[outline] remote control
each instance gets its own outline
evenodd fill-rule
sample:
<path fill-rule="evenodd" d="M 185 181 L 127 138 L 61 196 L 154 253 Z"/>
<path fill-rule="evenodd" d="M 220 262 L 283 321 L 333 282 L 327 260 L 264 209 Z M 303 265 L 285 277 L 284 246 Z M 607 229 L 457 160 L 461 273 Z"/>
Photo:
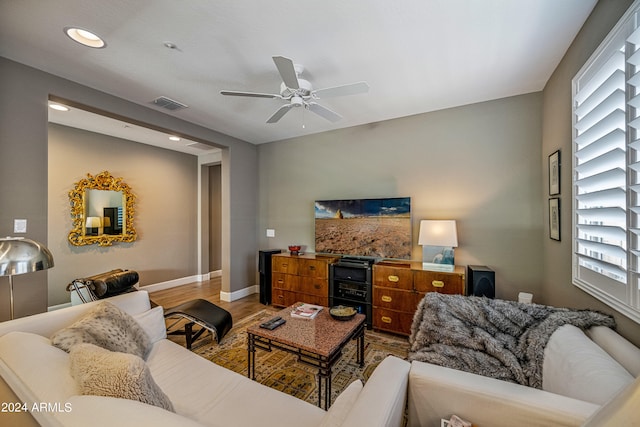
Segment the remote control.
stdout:
<path fill-rule="evenodd" d="M 261 324 L 260 327 L 266 329 L 272 330 L 282 325 L 282 324 L 286 323 L 286 320 L 279 316 L 274 318 L 273 318 Z"/>

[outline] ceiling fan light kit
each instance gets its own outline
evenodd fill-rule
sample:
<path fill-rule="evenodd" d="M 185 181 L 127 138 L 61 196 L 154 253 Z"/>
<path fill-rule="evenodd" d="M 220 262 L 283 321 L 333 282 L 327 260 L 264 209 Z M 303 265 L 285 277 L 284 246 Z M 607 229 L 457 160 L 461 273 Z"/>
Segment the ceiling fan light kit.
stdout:
<path fill-rule="evenodd" d="M 268 94 L 264 93 L 223 90 L 219 93 L 228 96 L 281 99 L 289 102 L 280 107 L 266 122 L 270 124 L 278 122 L 292 107 L 302 107 L 332 122 L 336 122 L 342 118 L 339 114 L 319 104 L 315 100 L 325 98 L 360 94 L 368 92 L 370 86 L 365 82 L 360 82 L 316 90 L 315 91 L 309 81 L 300 77 L 305 68 L 299 64 L 294 64 L 291 59 L 281 56 L 273 56 L 273 60 L 282 80 L 280 87 L 280 94 Z"/>

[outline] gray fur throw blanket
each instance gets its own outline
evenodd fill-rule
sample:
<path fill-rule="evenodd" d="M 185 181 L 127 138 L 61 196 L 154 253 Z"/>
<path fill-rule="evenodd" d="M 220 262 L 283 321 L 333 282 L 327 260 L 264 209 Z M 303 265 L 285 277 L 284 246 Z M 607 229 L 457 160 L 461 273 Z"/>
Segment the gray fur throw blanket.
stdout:
<path fill-rule="evenodd" d="M 545 347 L 554 331 L 565 324 L 573 325 L 584 330 L 592 326 L 601 325 L 615 328 L 615 321 L 611 316 L 588 310 L 575 310 L 480 297 L 442 294 L 431 292 L 426 295 L 420 303 L 414 316 L 410 338 L 409 360 L 421 361 L 537 388 L 542 388 L 542 369 Z"/>

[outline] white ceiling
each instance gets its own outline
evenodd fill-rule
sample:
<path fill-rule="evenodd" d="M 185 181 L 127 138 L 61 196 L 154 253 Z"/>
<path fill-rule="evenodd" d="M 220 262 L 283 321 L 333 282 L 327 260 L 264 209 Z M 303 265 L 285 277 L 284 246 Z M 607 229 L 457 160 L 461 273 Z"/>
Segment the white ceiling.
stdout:
<path fill-rule="evenodd" d="M 245 0 L 223 1 L 199 0 L 20 0 L 0 2 L 0 55 L 151 108 L 158 108 L 150 102 L 159 96 L 166 96 L 190 107 L 169 114 L 256 144 L 447 108 L 541 90 L 596 3 L 596 0 L 339 0 L 310 1 L 294 0 Z M 271 58 L 275 55 L 284 55 L 305 66 L 304 76 L 317 89 L 361 81 L 369 82 L 370 93 L 317 101 L 345 117 L 335 124 L 303 109 L 294 109 L 275 125 L 264 123 L 285 101 L 274 99 L 228 97 L 220 95 L 221 89 L 278 94 L 281 79 Z M 74 43 L 63 32 L 64 26 L 76 26 L 94 31 L 108 42 L 105 49 L 92 49 Z M 172 42 L 177 48 L 166 48 L 163 43 Z"/>
<path fill-rule="evenodd" d="M 70 106 L 68 111 L 49 109 L 47 119 L 51 122 L 75 128 L 82 129 L 115 137 L 193 155 L 208 155 L 220 151 L 220 149 L 195 141 L 180 137 L 180 141 L 173 141 L 168 138 L 173 135 L 136 124 L 123 121 Z"/>

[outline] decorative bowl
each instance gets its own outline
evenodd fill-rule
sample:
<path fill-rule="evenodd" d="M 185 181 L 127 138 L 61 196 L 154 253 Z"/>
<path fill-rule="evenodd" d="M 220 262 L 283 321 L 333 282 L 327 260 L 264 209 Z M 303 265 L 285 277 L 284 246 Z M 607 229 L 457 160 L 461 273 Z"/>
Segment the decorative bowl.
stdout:
<path fill-rule="evenodd" d="M 298 255 L 301 248 L 301 245 L 289 245 L 288 248 L 292 256 L 293 255 Z"/>
<path fill-rule="evenodd" d="M 354 317 L 357 312 L 355 308 L 347 306 L 340 305 L 329 308 L 329 312 L 332 317 L 337 320 L 344 321 L 349 320 Z"/>

